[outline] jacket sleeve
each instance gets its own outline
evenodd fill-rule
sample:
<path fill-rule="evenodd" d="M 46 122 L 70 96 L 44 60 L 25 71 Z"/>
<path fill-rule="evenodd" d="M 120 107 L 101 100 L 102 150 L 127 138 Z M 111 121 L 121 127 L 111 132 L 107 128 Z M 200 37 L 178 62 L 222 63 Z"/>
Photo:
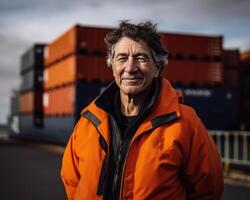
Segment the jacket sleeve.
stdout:
<path fill-rule="evenodd" d="M 80 179 L 80 175 L 78 169 L 79 159 L 75 152 L 76 139 L 77 126 L 77 124 L 74 129 L 73 133 L 70 138 L 66 147 L 63 157 L 61 173 L 61 177 L 64 184 L 68 200 L 72 200 L 74 197 L 74 195 Z"/>
<path fill-rule="evenodd" d="M 222 194 L 224 185 L 223 178 L 223 170 L 220 156 L 217 150 L 217 148 L 212 138 L 208 133 L 201 121 L 198 118 L 194 126 L 192 138 L 190 146 L 190 150 L 188 158 L 186 164 L 184 172 L 184 181 L 186 188 L 187 199 L 192 200 L 215 200 L 219 199 Z"/>

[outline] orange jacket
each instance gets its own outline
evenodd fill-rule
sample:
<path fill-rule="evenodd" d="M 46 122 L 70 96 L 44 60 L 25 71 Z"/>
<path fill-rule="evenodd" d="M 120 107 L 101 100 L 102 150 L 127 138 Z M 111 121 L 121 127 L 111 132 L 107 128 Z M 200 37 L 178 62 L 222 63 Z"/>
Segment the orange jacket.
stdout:
<path fill-rule="evenodd" d="M 223 190 L 223 177 L 221 160 L 215 144 L 193 109 L 180 103 L 176 92 L 171 86 L 167 80 L 163 79 L 162 81 L 160 93 L 154 108 L 148 116 L 138 128 L 130 144 L 123 168 L 121 189 L 120 192 L 120 199 L 149 200 L 184 200 L 188 199 L 207 200 L 216 200 L 220 198 Z M 104 199 L 100 192 L 100 186 L 106 179 L 102 176 L 103 172 L 108 170 L 105 166 L 107 165 L 108 153 L 110 143 L 109 136 L 110 131 L 109 114 L 97 107 L 94 101 L 82 111 L 83 117 L 79 120 L 67 145 L 63 159 L 61 175 L 65 186 L 68 199 L 85 200 Z"/>

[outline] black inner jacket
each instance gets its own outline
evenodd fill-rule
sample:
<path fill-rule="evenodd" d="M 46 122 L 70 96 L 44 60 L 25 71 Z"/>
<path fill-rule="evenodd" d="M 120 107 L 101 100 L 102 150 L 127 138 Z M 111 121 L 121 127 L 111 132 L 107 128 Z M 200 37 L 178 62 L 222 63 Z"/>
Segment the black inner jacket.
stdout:
<path fill-rule="evenodd" d="M 110 114 L 110 126 L 111 128 L 110 133 L 110 138 L 111 144 L 109 153 L 108 172 L 106 181 L 106 185 L 104 195 L 104 200 L 110 199 L 115 200 L 119 199 L 120 188 L 121 182 L 122 170 L 124 162 L 129 146 L 131 140 L 134 134 L 142 122 L 147 116 L 154 105 L 159 94 L 161 78 L 158 79 L 154 79 L 152 83 L 151 88 L 142 107 L 141 108 L 137 116 L 127 117 L 122 114 L 120 108 L 121 101 L 120 100 L 120 94 L 118 86 L 113 82 L 103 93 L 95 102 L 97 106 L 103 109 Z M 110 97 L 115 97 L 111 100 Z"/>
<path fill-rule="evenodd" d="M 123 115 L 120 108 L 121 108 L 120 92 L 118 91 L 117 90 L 114 100 L 115 117 L 115 118 L 117 122 L 120 129 L 121 139 L 122 140 L 123 140 L 124 134 L 124 133 L 129 126 L 137 117 L 137 115 L 135 116 L 127 116 Z"/>

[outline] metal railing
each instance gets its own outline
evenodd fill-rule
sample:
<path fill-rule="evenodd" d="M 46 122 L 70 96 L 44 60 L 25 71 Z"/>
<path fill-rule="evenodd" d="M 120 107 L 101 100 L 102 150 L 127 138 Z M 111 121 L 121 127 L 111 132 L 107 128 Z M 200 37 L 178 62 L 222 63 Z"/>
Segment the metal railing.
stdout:
<path fill-rule="evenodd" d="M 240 165 L 250 166 L 250 132 L 242 131 L 209 131 L 209 132 L 213 138 L 217 146 L 219 152 L 222 158 L 222 161 L 227 165 L 233 164 Z"/>

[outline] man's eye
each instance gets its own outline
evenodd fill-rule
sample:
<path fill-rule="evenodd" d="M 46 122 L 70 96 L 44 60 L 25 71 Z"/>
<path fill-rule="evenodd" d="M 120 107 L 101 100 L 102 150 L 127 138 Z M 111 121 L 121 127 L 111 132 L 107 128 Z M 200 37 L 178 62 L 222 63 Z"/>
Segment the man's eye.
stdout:
<path fill-rule="evenodd" d="M 139 56 L 138 58 L 137 56 L 137 61 L 144 62 L 148 61 L 147 60 L 145 57 L 141 56 Z"/>
<path fill-rule="evenodd" d="M 120 57 L 116 59 L 118 60 L 116 61 L 122 62 L 127 60 L 127 58 L 125 57 Z"/>

